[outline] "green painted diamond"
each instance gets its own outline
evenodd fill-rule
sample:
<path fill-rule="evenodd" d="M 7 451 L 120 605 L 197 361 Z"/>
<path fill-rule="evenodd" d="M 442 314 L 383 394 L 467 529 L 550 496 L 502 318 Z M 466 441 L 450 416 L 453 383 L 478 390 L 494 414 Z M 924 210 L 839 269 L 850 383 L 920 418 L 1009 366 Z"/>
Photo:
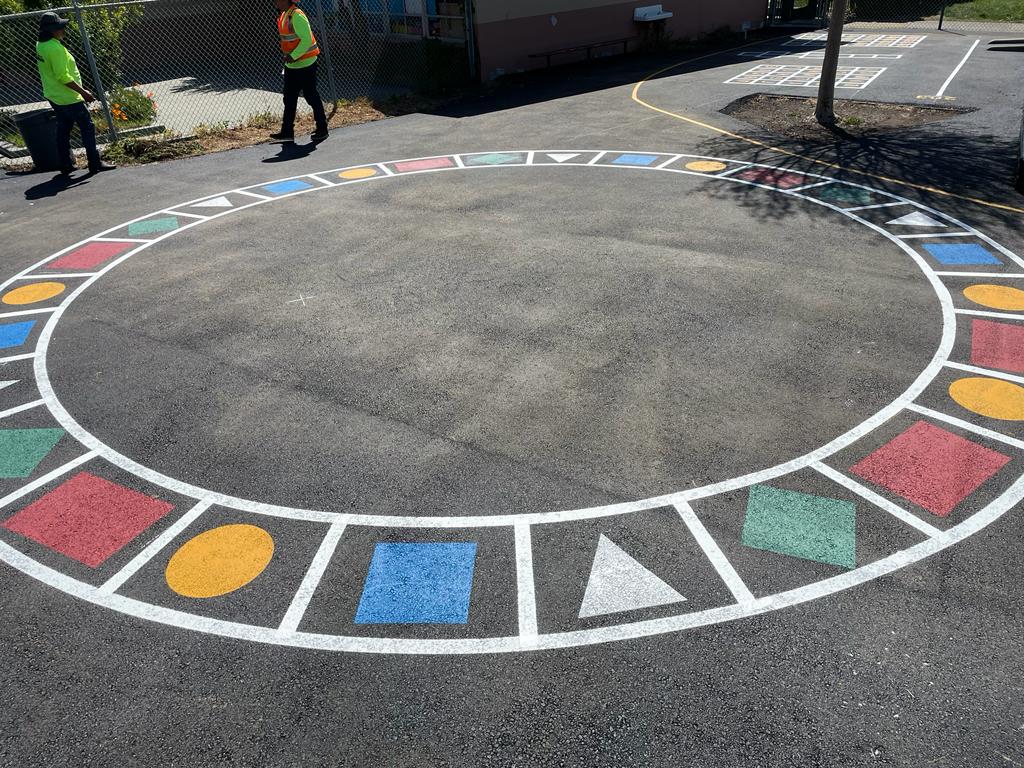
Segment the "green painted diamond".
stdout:
<path fill-rule="evenodd" d="M 846 501 L 778 489 L 763 485 L 751 486 L 741 541 L 743 545 L 799 558 L 850 568 L 856 567 L 856 505 Z"/>

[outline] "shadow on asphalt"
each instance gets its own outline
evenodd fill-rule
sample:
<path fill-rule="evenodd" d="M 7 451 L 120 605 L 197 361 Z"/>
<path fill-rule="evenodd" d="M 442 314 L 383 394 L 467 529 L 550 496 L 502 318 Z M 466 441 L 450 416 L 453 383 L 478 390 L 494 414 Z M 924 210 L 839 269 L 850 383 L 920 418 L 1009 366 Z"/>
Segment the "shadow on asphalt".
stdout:
<path fill-rule="evenodd" d="M 316 143 L 312 142 L 300 145 L 292 143 L 281 144 L 277 155 L 262 160 L 263 163 L 271 164 L 276 163 L 288 162 L 305 158 L 315 152 L 318 146 Z"/>
<path fill-rule="evenodd" d="M 45 181 L 29 188 L 25 191 L 25 198 L 28 200 L 37 200 L 45 198 L 55 197 L 62 192 L 87 184 L 89 181 L 89 177 L 70 178 L 59 174 Z"/>
<path fill-rule="evenodd" d="M 808 173 L 813 173 L 867 186 L 916 200 L 957 217 L 963 216 L 976 222 L 997 223 L 1012 229 L 1019 227 L 1020 213 L 977 206 L 950 196 L 906 186 L 894 180 L 901 180 L 995 203 L 1024 208 L 1024 197 L 1013 189 L 1016 143 L 1013 137 L 972 134 L 955 129 L 955 125 L 944 123 L 890 135 L 863 137 L 847 137 L 821 142 L 799 142 L 762 134 L 750 134 L 754 138 L 804 157 L 787 157 L 767 147 L 743 144 L 726 137 L 714 137 L 703 142 L 695 152 L 713 156 L 736 156 L 740 147 L 742 159 Z M 755 216 L 770 218 L 786 215 L 793 207 L 802 205 L 799 199 L 783 195 L 772 196 L 772 205 L 765 206 L 765 197 L 758 188 L 740 184 L 710 186 L 709 194 L 748 207 Z M 821 163 L 831 163 L 859 170 L 865 174 L 827 167 Z"/>

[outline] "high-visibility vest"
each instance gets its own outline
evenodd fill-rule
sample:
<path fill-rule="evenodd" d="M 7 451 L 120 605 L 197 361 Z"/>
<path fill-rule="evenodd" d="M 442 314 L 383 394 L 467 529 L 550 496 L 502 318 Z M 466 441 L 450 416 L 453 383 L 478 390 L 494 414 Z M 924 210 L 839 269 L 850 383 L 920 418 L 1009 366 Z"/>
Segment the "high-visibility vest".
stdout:
<path fill-rule="evenodd" d="M 291 16 L 296 13 L 303 13 L 300 9 L 293 7 L 281 14 L 278 21 L 281 49 L 283 53 L 289 54 L 298 47 L 300 40 L 294 29 Z M 320 53 L 315 37 L 311 29 L 312 47 L 295 61 L 301 61 L 317 57 Z"/>

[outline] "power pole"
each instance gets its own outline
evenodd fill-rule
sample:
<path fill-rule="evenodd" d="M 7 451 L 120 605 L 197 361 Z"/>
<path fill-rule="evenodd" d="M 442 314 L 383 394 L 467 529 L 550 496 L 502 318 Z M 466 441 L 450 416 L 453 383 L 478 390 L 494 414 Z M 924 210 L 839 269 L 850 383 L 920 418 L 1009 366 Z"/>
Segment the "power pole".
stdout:
<path fill-rule="evenodd" d="M 838 63 L 843 31 L 848 4 L 848 0 L 834 0 L 832 4 L 828 35 L 821 74 L 815 115 L 817 122 L 825 126 L 833 126 L 836 121 L 834 110 L 834 97 Z"/>

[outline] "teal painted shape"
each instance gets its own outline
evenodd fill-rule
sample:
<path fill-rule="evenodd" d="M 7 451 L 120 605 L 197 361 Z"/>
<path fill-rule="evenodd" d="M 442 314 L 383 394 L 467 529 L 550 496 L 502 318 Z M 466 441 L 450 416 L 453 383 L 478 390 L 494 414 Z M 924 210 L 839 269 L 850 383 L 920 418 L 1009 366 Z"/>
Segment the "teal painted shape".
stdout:
<path fill-rule="evenodd" d="M 0 430 L 0 478 L 24 478 L 30 476 L 65 433 L 61 428 L 46 428 L 44 429 L 16 429 Z"/>
<path fill-rule="evenodd" d="M 162 217 L 164 218 L 151 219 L 130 224 L 128 228 L 128 233 L 130 237 L 150 234 L 159 234 L 173 231 L 179 227 L 179 220 L 175 217 Z"/>
<path fill-rule="evenodd" d="M 742 544 L 749 547 L 852 569 L 856 566 L 856 504 L 842 500 L 783 490 L 764 485 L 751 486 L 742 535 Z"/>
<path fill-rule="evenodd" d="M 521 153 L 493 153 L 468 157 L 465 161 L 467 165 L 500 165 L 521 163 L 525 163 L 525 156 Z"/>
<path fill-rule="evenodd" d="M 860 205 L 867 205 L 882 202 L 883 198 L 875 195 L 865 189 L 838 184 L 833 184 L 824 187 L 817 193 L 817 197 L 828 202 L 839 202 Z M 886 197 L 885 201 L 892 201 Z"/>

